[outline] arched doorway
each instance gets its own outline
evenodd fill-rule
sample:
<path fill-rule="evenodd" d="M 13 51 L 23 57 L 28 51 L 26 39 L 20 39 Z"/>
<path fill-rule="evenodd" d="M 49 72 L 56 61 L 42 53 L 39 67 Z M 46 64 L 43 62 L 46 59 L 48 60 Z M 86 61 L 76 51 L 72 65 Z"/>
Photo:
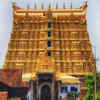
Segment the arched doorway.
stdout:
<path fill-rule="evenodd" d="M 51 100 L 51 89 L 49 85 L 45 85 L 41 87 L 40 92 L 40 100 Z"/>

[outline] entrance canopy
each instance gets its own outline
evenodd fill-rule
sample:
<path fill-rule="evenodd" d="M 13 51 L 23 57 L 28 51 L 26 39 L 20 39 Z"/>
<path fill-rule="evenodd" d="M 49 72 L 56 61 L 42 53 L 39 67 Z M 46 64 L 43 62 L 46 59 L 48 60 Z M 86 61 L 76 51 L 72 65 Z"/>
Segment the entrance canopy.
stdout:
<path fill-rule="evenodd" d="M 55 79 L 61 81 L 62 83 L 75 84 L 80 84 L 80 82 L 79 78 L 78 78 L 71 76 L 70 76 L 65 73 L 52 73 L 55 74 Z M 27 73 L 22 75 L 22 80 L 24 81 L 28 81 L 32 79 L 36 79 L 37 75 L 36 71 L 35 73 Z M 48 73 L 49 73 L 49 72 L 48 71 Z"/>
<path fill-rule="evenodd" d="M 65 73 L 56 73 L 56 80 L 60 80 L 63 84 L 64 83 L 77 84 L 81 83 L 80 82 L 78 78 L 71 76 L 70 76 Z"/>

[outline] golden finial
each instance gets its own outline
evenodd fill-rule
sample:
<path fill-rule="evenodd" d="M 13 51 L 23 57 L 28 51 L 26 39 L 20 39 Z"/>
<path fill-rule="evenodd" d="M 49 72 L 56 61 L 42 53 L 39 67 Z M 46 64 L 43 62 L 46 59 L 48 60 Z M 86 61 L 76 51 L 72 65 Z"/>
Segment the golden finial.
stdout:
<path fill-rule="evenodd" d="M 49 4 L 48 9 L 51 9 L 51 4 Z"/>
<path fill-rule="evenodd" d="M 31 5 L 27 4 L 27 8 L 29 11 L 30 7 L 30 6 Z"/>
<path fill-rule="evenodd" d="M 44 7 L 43 2 L 41 5 L 41 8 L 43 11 Z"/>
<path fill-rule="evenodd" d="M 34 7 L 35 11 L 37 8 L 37 4 L 35 2 Z"/>
<path fill-rule="evenodd" d="M 64 1 L 63 5 L 63 9 L 66 9 L 66 6 Z"/>
<path fill-rule="evenodd" d="M 16 2 L 12 2 L 12 5 L 16 6 Z"/>
<path fill-rule="evenodd" d="M 58 9 L 58 3 L 56 3 L 56 9 Z"/>
<path fill-rule="evenodd" d="M 72 2 L 70 8 L 72 9 Z"/>
<path fill-rule="evenodd" d="M 13 1 L 12 6 L 14 9 L 15 11 L 16 9 L 16 3 L 14 2 Z"/>

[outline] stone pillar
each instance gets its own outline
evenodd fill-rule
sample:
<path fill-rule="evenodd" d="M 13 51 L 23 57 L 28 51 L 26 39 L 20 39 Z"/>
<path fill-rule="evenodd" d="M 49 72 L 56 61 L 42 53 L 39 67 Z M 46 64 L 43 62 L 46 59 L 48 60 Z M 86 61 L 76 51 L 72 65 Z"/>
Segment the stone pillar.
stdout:
<path fill-rule="evenodd" d="M 54 87 L 55 83 L 54 79 L 53 78 L 52 85 L 52 100 L 54 100 L 55 91 L 55 87 L 54 89 L 55 85 Z"/>
<path fill-rule="evenodd" d="M 70 87 L 72 86 L 68 85 L 68 92 L 72 92 L 71 91 Z"/>
<path fill-rule="evenodd" d="M 38 79 L 37 77 L 36 83 L 37 91 L 37 95 L 36 93 L 37 97 L 37 100 L 39 100 L 39 88 Z"/>
<path fill-rule="evenodd" d="M 60 100 L 61 92 L 61 84 L 62 83 L 58 82 L 58 100 Z"/>
<path fill-rule="evenodd" d="M 34 100 L 33 95 L 34 97 L 34 88 L 33 90 L 34 81 L 31 81 L 31 96 L 32 100 Z"/>
<path fill-rule="evenodd" d="M 77 89 L 78 87 L 78 93 L 80 93 L 80 85 L 78 85 Z"/>

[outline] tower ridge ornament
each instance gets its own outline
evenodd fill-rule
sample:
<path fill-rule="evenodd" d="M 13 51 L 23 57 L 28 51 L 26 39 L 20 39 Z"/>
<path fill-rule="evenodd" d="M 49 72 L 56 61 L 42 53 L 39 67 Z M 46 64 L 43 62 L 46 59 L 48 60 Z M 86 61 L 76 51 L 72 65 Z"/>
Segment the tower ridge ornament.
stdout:
<path fill-rule="evenodd" d="M 63 9 L 66 9 L 66 6 L 64 1 L 63 5 Z"/>
<path fill-rule="evenodd" d="M 58 3 L 56 3 L 56 9 L 58 9 Z"/>
<path fill-rule="evenodd" d="M 37 10 L 37 5 L 35 1 L 34 5 L 34 9 Z"/>
<path fill-rule="evenodd" d="M 42 11 L 44 8 L 44 4 L 42 2 L 41 7 Z"/>
<path fill-rule="evenodd" d="M 30 5 L 28 3 L 27 5 L 27 10 L 31 9 L 30 8 Z"/>
<path fill-rule="evenodd" d="M 72 9 L 72 4 L 71 2 L 70 8 Z"/>
<path fill-rule="evenodd" d="M 48 8 L 50 11 L 51 9 L 51 3 L 49 3 Z"/>

